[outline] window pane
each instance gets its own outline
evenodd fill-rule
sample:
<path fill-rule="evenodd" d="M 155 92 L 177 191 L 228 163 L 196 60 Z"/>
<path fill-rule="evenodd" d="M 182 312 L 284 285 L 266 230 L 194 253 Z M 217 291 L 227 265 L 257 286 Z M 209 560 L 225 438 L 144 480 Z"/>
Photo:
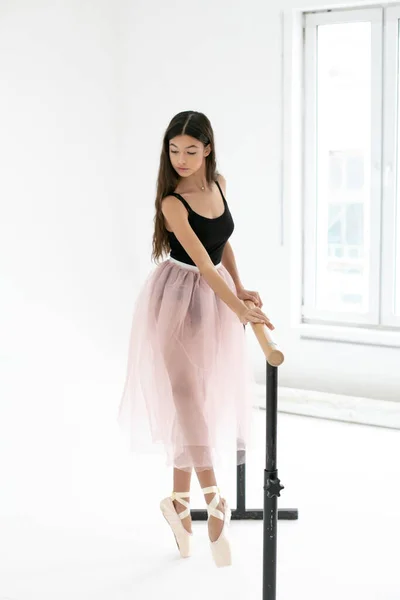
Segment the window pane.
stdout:
<path fill-rule="evenodd" d="M 364 211 L 364 207 L 362 203 L 352 204 L 348 203 L 346 207 L 346 242 L 349 246 L 353 246 L 363 248 L 364 226 L 364 220 L 363 215 Z"/>
<path fill-rule="evenodd" d="M 318 27 L 317 58 L 317 243 L 316 302 L 317 308 L 325 310 L 367 312 L 369 296 L 369 243 L 370 177 L 371 151 L 370 147 L 371 129 L 371 23 L 365 22 L 322 25 Z"/>

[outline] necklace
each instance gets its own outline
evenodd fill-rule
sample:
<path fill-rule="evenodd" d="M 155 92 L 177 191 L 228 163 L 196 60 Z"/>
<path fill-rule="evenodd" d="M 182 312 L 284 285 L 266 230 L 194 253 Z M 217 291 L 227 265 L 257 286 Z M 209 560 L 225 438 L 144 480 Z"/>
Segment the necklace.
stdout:
<path fill-rule="evenodd" d="M 205 186 L 203 185 L 202 184 L 200 188 L 202 192 L 203 191 L 205 190 Z"/>

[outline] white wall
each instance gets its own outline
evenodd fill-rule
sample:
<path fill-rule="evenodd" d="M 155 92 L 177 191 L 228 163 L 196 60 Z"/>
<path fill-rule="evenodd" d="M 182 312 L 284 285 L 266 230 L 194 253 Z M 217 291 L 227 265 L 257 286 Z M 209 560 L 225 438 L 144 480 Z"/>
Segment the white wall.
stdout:
<path fill-rule="evenodd" d="M 119 97 L 119 11 L 107 0 L 32 1 L 0 2 L 0 264 L 0 455 L 12 457 L 2 468 L 2 477 L 9 475 L 7 489 L 11 510 L 25 510 L 24 497 L 43 503 L 40 493 L 41 478 L 52 478 L 54 495 L 60 490 L 67 498 L 72 452 L 90 440 L 90 426 L 101 421 L 107 401 L 110 413 L 115 413 L 115 392 L 101 399 L 125 335 L 118 340 L 119 306 L 124 287 L 131 287 L 131 281 L 123 282 L 128 270 L 127 240 L 121 236 L 120 181 L 117 172 Z M 89 426 L 83 434 L 80 428 L 85 421 Z M 14 488 L 18 480 L 26 489 Z M 46 498 L 45 506 L 55 498 Z"/>
<path fill-rule="evenodd" d="M 0 4 L 1 200 L 1 365 L 6 380 L 12 384 L 15 374 L 33 378 L 37 393 L 47 380 L 56 388 L 74 377 L 97 382 L 114 373 L 112 392 L 117 396 L 124 373 L 132 306 L 143 280 L 154 266 L 150 261 L 156 179 L 162 136 L 171 116 L 182 110 L 194 109 L 207 113 L 214 127 L 219 168 L 227 179 L 227 197 L 237 226 L 232 241 L 244 284 L 262 294 L 266 311 L 276 324 L 277 337 L 287 357 L 279 373 L 282 385 L 398 400 L 400 385 L 398 350 L 300 340 L 290 323 L 290 254 L 291 250 L 290 203 L 284 206 L 284 242 L 281 246 L 281 65 L 280 10 L 291 5 L 252 0 L 243 4 L 229 1 L 165 2 L 149 0 L 92 0 L 61 2 L 17 0 Z M 249 330 L 249 337 L 257 379 L 263 380 L 265 362 Z"/>
<path fill-rule="evenodd" d="M 3 324 L 10 336 L 4 351 L 11 357 L 31 359 L 42 342 L 62 353 L 63 343 L 59 334 L 75 335 L 84 343 L 103 345 L 106 353 L 114 327 L 109 320 L 119 296 L 112 281 L 115 277 L 115 269 L 121 268 L 118 258 L 121 246 L 118 221 L 119 180 L 116 175 L 117 147 L 118 88 L 116 84 L 118 39 L 117 32 L 117 15 L 108 1 L 22 2 L 2 3 L 0 16 L 1 104 L 1 239 L 3 302 Z"/>

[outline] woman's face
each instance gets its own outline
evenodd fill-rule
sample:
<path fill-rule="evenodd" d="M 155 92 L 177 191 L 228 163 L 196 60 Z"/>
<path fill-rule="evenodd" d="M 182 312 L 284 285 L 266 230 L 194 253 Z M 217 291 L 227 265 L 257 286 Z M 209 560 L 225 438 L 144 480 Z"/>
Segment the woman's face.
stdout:
<path fill-rule="evenodd" d="M 174 168 L 181 177 L 186 177 L 199 170 L 203 163 L 204 158 L 210 153 L 209 144 L 206 148 L 201 141 L 187 135 L 180 135 L 171 139 L 169 143 L 169 154 L 171 163 Z"/>

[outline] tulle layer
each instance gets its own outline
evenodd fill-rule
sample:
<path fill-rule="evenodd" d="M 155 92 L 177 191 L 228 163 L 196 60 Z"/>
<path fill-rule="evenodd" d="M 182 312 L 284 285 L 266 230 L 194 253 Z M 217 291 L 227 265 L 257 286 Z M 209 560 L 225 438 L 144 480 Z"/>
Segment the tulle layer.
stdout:
<path fill-rule="evenodd" d="M 133 452 L 145 453 L 163 451 L 166 464 L 183 470 L 212 468 L 226 463 L 226 459 L 236 452 L 236 464 L 244 462 L 244 450 L 249 447 L 251 431 L 251 408 L 253 403 L 254 381 L 247 348 L 244 327 L 236 315 L 214 292 L 195 267 L 191 269 L 168 258 L 151 272 L 140 292 L 134 308 L 129 345 L 126 378 L 118 413 L 117 421 Z M 235 294 L 233 278 L 221 263 L 217 270 Z"/>

